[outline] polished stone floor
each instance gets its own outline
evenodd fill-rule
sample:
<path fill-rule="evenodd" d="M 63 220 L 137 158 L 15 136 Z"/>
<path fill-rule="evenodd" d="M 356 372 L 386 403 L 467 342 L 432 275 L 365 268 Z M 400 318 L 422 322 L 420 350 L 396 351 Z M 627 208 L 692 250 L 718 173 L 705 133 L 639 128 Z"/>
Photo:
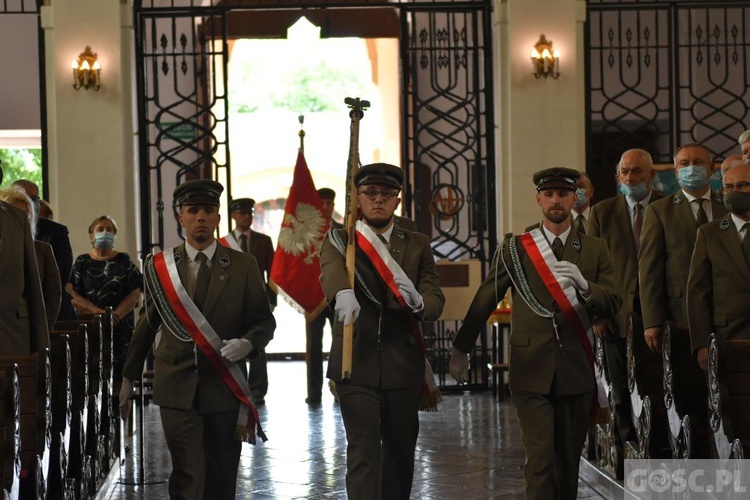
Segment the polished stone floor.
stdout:
<path fill-rule="evenodd" d="M 346 441 L 338 406 L 330 393 L 325 391 L 321 406 L 311 407 L 305 403 L 305 367 L 303 361 L 275 361 L 268 365 L 270 386 L 265 405 L 258 409 L 269 441 L 254 446 L 243 445 L 236 497 L 251 499 L 301 499 L 346 498 L 344 477 Z M 465 499 L 524 498 L 522 472 L 524 453 L 514 410 L 508 399 L 500 403 L 487 391 L 475 394 L 447 394 L 437 413 L 420 413 L 421 426 L 417 451 L 412 499 Z M 112 485 L 105 497 L 114 500 L 167 498 L 167 481 L 170 469 L 170 460 L 161 429 L 157 406 L 147 405 L 144 412 L 145 434 L 144 468 L 140 470 L 138 431 L 129 442 L 130 450 L 121 468 L 119 482 Z M 584 482 L 580 481 L 578 498 L 602 498 Z"/>

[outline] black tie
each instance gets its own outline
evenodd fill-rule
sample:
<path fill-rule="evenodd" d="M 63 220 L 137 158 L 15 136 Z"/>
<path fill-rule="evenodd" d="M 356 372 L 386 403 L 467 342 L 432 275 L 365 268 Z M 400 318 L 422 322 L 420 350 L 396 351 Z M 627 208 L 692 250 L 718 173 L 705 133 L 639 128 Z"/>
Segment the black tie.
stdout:
<path fill-rule="evenodd" d="M 202 252 L 198 252 L 196 256 L 196 260 L 199 264 L 199 268 L 196 281 L 194 296 L 194 302 L 197 307 L 202 310 L 205 300 L 209 283 L 210 275 L 210 270 L 207 263 L 207 256 Z"/>
<path fill-rule="evenodd" d="M 241 234 L 239 240 L 240 240 L 240 244 L 241 250 L 245 253 L 249 253 L 248 240 L 248 238 L 246 234 Z"/>
<path fill-rule="evenodd" d="M 576 230 L 581 234 L 585 234 L 584 218 L 583 214 L 578 214 L 578 215 L 575 219 L 576 226 Z"/>
<path fill-rule="evenodd" d="M 745 229 L 745 234 L 742 243 L 743 252 L 749 269 L 750 267 L 750 222 L 743 224 L 743 229 Z"/>
<path fill-rule="evenodd" d="M 560 238 L 559 237 L 555 237 L 552 244 L 552 249 L 554 254 L 558 261 L 562 260 L 563 248 L 563 244 Z"/>
<path fill-rule="evenodd" d="M 696 219 L 696 223 L 698 227 L 709 222 L 705 211 L 703 205 L 704 199 L 700 198 L 702 199 L 697 199 L 693 200 L 693 203 L 696 203 L 698 207 L 697 212 Z"/>
<path fill-rule="evenodd" d="M 636 203 L 634 208 L 633 227 L 633 233 L 636 251 L 638 251 L 640 247 L 640 238 L 643 222 L 643 207 L 640 203 Z"/>
<path fill-rule="evenodd" d="M 379 239 L 387 248 L 389 244 L 388 242 L 382 234 L 377 234 L 378 239 Z"/>

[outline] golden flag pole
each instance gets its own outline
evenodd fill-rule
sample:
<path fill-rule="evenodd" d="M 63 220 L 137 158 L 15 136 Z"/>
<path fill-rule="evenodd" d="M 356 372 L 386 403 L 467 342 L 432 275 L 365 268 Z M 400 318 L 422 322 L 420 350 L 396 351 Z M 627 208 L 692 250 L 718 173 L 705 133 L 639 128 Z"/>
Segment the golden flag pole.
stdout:
<path fill-rule="evenodd" d="M 349 114 L 351 121 L 349 158 L 347 167 L 346 190 L 345 228 L 347 233 L 346 262 L 346 267 L 349 286 L 354 290 L 355 256 L 355 225 L 357 218 L 357 191 L 354 182 L 355 175 L 360 166 L 359 153 L 359 123 L 362 118 L 366 109 L 370 107 L 369 101 L 347 97 L 344 102 L 351 110 Z M 348 325 L 344 325 L 343 331 L 342 362 L 342 381 L 351 379 L 354 324 L 353 318 Z"/>

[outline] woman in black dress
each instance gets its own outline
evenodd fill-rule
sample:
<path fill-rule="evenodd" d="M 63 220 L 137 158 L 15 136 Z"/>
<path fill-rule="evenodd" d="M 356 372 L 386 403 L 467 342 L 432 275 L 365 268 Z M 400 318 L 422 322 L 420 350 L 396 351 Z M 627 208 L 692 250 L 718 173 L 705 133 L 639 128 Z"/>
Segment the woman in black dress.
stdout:
<path fill-rule="evenodd" d="M 121 378 L 121 372 L 134 327 L 134 308 L 140 296 L 143 276 L 127 254 L 114 250 L 114 244 L 117 232 L 117 227 L 113 219 L 106 214 L 94 219 L 88 230 L 92 248 L 89 253 L 78 256 L 74 263 L 72 275 L 67 288 L 72 297 L 73 306 L 79 314 L 103 314 L 106 307 L 112 307 L 114 328 L 113 345 L 113 378 L 117 387 Z"/>

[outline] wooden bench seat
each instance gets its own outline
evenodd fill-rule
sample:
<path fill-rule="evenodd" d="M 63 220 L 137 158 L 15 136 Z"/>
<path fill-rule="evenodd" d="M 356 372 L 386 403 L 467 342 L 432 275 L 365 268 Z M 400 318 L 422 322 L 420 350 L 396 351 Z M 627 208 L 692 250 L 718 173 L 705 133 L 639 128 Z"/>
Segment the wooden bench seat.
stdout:
<path fill-rule="evenodd" d="M 20 455 L 20 393 L 18 367 L 14 364 L 8 364 L 0 370 L 0 395 L 2 402 L 0 410 L 0 485 L 8 498 L 18 498 L 20 491 L 20 472 L 21 468 Z"/>
<path fill-rule="evenodd" d="M 662 348 L 664 402 L 667 414 L 670 446 L 673 458 L 710 458 L 710 430 L 708 426 L 707 391 L 705 372 L 701 369 L 692 351 L 689 335 L 685 332 L 673 335 L 671 325 L 667 324 L 664 329 Z"/>
<path fill-rule="evenodd" d="M 722 340 L 712 334 L 709 341 L 708 371 L 709 411 L 709 422 L 713 435 L 713 452 L 715 458 L 726 459 L 742 459 L 750 454 L 750 340 Z"/>

